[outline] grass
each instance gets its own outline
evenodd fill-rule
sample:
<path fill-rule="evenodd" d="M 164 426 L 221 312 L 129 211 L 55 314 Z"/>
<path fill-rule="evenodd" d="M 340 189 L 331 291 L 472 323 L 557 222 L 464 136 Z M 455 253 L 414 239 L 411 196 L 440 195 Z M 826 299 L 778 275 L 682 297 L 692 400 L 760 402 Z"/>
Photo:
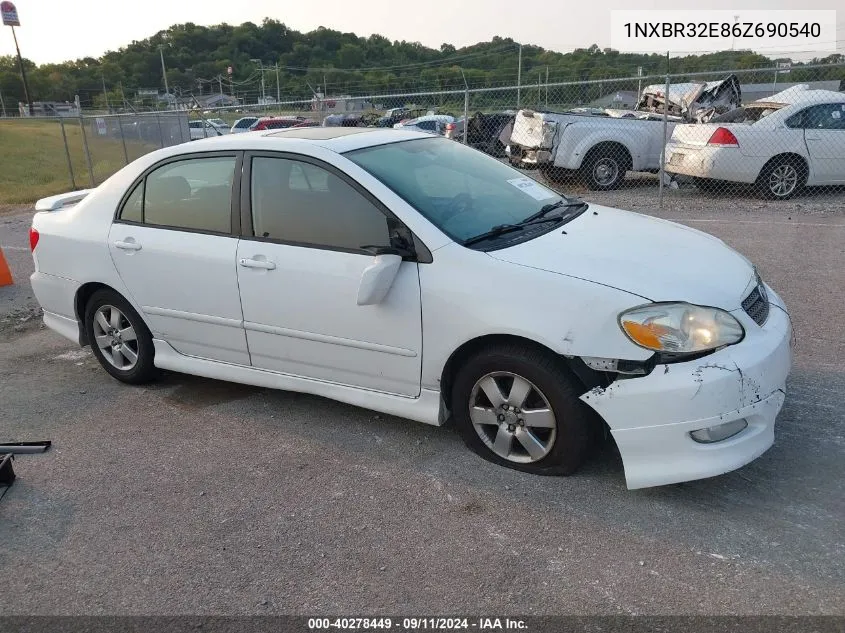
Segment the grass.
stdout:
<path fill-rule="evenodd" d="M 91 178 L 85 155 L 81 130 L 78 120 L 65 120 L 65 131 L 74 177 L 72 183 L 59 121 L 16 119 L 0 120 L 0 204 L 30 204 L 41 198 L 55 194 L 91 186 Z M 90 127 L 86 128 L 95 185 L 100 183 L 125 165 L 122 141 L 116 139 L 92 136 Z M 158 147 L 157 146 L 128 139 L 126 145 L 129 161 Z"/>

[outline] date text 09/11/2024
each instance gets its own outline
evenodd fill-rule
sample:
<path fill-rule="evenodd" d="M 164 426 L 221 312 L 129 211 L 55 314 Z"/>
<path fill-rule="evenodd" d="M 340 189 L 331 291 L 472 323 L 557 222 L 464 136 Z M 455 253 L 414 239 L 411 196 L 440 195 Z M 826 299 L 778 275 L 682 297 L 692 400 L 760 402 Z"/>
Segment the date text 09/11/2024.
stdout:
<path fill-rule="evenodd" d="M 406 631 L 429 630 L 527 630 L 527 623 L 521 619 L 493 617 L 459 618 L 425 617 L 420 618 L 408 617 L 402 618 L 374 617 L 370 618 L 352 617 L 350 618 L 309 618 L 307 625 L 309 630 L 327 630 L 332 629 L 355 630 L 391 630 Z"/>

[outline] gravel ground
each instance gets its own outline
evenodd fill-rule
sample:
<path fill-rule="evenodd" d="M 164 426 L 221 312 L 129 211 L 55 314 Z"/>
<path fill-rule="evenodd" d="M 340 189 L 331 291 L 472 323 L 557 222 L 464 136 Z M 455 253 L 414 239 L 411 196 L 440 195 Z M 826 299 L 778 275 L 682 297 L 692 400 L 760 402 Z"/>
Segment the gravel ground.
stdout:
<path fill-rule="evenodd" d="M 672 190 L 664 209 L 656 209 L 653 191 L 635 187 L 604 194 L 583 193 L 585 199 L 673 219 L 715 234 L 753 259 L 791 307 L 798 334 L 795 363 L 773 448 L 749 466 L 717 478 L 641 491 L 626 491 L 620 462 L 611 450 L 601 451 L 577 476 L 541 479 L 493 466 L 468 452 L 451 429 L 427 427 L 311 396 L 265 390 L 168 373 L 154 385 L 133 389 L 108 378 L 91 355 L 25 317 L 38 309 L 29 292 L 28 213 L 0 216 L 0 241 L 19 284 L 0 291 L 0 440 L 52 439 L 55 447 L 45 455 L 19 457 L 14 466 L 20 478 L 0 502 L 0 613 L 7 614 L 433 614 L 450 612 L 532 614 L 845 614 L 845 504 L 841 489 L 845 435 L 845 328 L 840 313 L 845 301 L 845 216 L 840 197 L 816 197 L 775 204 L 742 197 L 702 197 L 693 190 Z"/>

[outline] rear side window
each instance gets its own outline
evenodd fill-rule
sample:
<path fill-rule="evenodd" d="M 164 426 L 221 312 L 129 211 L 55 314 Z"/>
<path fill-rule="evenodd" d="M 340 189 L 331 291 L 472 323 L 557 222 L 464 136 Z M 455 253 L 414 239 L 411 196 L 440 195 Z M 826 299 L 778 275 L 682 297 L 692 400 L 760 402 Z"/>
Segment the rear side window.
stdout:
<path fill-rule="evenodd" d="M 235 129 L 244 129 L 249 127 L 257 121 L 254 119 L 242 119 L 235 124 Z"/>
<path fill-rule="evenodd" d="M 149 173 L 146 177 L 130 194 L 121 210 L 120 219 L 135 222 L 164 227 L 222 233 L 231 233 L 231 200 L 236 158 L 227 156 L 190 159 L 168 163 Z"/>
<path fill-rule="evenodd" d="M 423 130 L 430 131 L 436 131 L 436 121 L 431 120 L 429 121 L 425 121 L 417 123 L 416 126 Z"/>

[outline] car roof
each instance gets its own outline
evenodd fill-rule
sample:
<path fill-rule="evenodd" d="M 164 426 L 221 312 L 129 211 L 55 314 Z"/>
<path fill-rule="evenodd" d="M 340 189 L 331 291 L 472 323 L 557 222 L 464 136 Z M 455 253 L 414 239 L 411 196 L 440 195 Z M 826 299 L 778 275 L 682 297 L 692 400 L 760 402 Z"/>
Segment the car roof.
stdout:
<path fill-rule="evenodd" d="M 454 117 L 450 115 L 438 114 L 433 115 L 424 115 L 411 120 L 408 123 L 414 124 L 415 123 L 427 121 L 448 120 L 453 121 Z"/>
<path fill-rule="evenodd" d="M 389 128 L 315 127 L 304 127 L 279 130 L 253 131 L 240 134 L 217 136 L 174 146 L 167 149 L 171 155 L 197 152 L 201 147 L 203 151 L 216 151 L 237 150 L 306 152 L 309 145 L 319 146 L 337 153 L 341 153 L 358 149 L 408 140 L 419 139 L 432 139 L 432 135 L 422 132 L 398 130 Z"/>
<path fill-rule="evenodd" d="M 817 89 L 810 89 L 807 84 L 799 84 L 768 97 L 754 101 L 744 105 L 747 106 L 764 107 L 768 106 L 775 107 L 783 107 L 788 105 L 799 106 L 807 106 L 815 104 L 821 104 L 845 101 L 845 94 L 833 91 Z"/>

